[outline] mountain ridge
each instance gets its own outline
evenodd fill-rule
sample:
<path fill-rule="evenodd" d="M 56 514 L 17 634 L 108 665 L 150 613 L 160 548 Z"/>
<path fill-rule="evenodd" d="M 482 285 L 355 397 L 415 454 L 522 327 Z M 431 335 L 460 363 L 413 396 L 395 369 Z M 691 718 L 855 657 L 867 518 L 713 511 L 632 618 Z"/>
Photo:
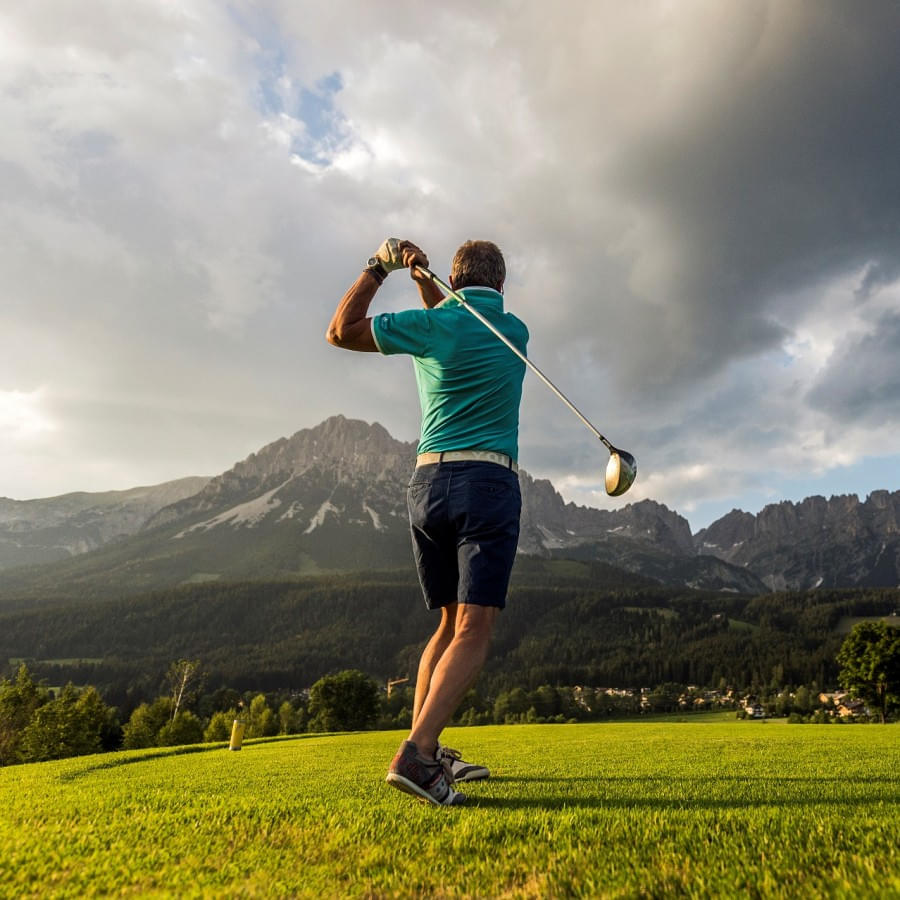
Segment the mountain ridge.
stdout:
<path fill-rule="evenodd" d="M 200 580 L 294 576 L 325 572 L 397 568 L 411 565 L 404 489 L 414 463 L 416 444 L 395 439 L 381 425 L 338 416 L 269 443 L 216 477 L 196 480 L 193 493 L 188 479 L 157 487 L 169 489 L 184 482 L 167 504 L 161 489 L 154 504 L 129 520 L 132 529 L 65 561 L 37 560 L 45 565 L 0 572 L 0 590 L 38 590 L 52 581 L 81 590 L 86 584 L 141 590 Z M 771 504 L 755 516 L 736 509 L 693 536 L 686 518 L 649 498 L 608 511 L 566 502 L 551 483 L 520 470 L 523 504 L 519 554 L 592 559 L 674 585 L 748 593 L 821 586 L 895 586 L 900 580 L 900 492 L 876 491 L 861 503 L 855 495 Z M 0 548 L 5 537 L 0 500 Z"/>
<path fill-rule="evenodd" d="M 817 494 L 797 503 L 783 501 L 768 505 L 755 516 L 736 509 L 693 536 L 696 547 L 727 562 L 753 570 L 772 590 L 849 586 L 893 587 L 900 584 L 900 491 L 875 490 L 862 502 L 856 494 L 833 495 L 829 500 Z"/>
<path fill-rule="evenodd" d="M 57 561 L 92 550 L 120 537 L 127 537 L 139 530 L 152 515 L 160 509 L 203 488 L 209 479 L 200 476 L 182 478 L 156 485 L 106 492 L 73 492 L 53 497 L 19 501 L 4 497 L 0 498 L 0 570 L 16 565 L 38 564 Z"/>

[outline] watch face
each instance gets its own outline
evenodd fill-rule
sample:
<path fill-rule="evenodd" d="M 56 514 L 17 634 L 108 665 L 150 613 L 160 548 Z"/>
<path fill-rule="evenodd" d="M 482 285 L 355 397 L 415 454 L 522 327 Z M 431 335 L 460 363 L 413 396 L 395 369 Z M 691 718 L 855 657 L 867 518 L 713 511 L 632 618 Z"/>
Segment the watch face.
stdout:
<path fill-rule="evenodd" d="M 373 256 L 368 259 L 367 265 L 368 267 L 372 267 L 377 265 L 379 261 L 378 258 Z"/>

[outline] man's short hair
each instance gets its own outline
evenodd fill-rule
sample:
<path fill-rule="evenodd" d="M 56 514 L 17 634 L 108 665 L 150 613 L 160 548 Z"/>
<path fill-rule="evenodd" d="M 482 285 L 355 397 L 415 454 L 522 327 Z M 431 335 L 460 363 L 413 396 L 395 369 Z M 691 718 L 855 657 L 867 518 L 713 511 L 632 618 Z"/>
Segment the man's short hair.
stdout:
<path fill-rule="evenodd" d="M 453 258 L 451 265 L 451 274 L 455 289 L 471 286 L 486 286 L 500 290 L 505 280 L 506 270 L 503 254 L 494 242 L 479 240 L 469 240 L 460 246 Z"/>

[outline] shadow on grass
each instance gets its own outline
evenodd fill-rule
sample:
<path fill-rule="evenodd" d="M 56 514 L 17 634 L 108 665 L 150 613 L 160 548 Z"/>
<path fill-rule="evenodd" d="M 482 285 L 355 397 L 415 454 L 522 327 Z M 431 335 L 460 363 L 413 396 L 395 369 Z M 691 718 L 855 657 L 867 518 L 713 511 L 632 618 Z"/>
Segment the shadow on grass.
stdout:
<path fill-rule="evenodd" d="M 185 745 L 168 748 L 155 747 L 147 748 L 144 752 L 128 751 L 118 751 L 111 753 L 101 761 L 73 772 L 58 775 L 57 780 L 63 782 L 71 782 L 100 771 L 172 757 L 194 754 L 228 751 L 228 743 L 219 742 L 207 744 Z M 243 743 L 245 749 L 288 741 L 298 741 L 327 735 L 315 733 L 303 733 L 305 734 L 278 736 L 265 738 L 252 739 Z"/>
<path fill-rule="evenodd" d="M 900 804 L 900 786 L 896 778 L 887 775 L 846 779 L 839 784 L 828 780 L 806 777 L 753 777 L 727 776 L 678 778 L 657 776 L 635 778 L 622 776 L 606 777 L 601 779 L 584 776 L 496 776 L 491 778 L 491 784 L 526 786 L 530 794 L 537 785 L 546 785 L 544 796 L 502 797 L 480 795 L 467 791 L 468 803 L 475 807 L 515 809 L 599 809 L 721 810 L 760 808 L 770 806 L 819 806 L 862 807 L 877 804 Z M 596 785 L 598 793 L 585 797 L 584 784 Z M 572 795 L 559 793 L 565 785 L 573 785 Z M 833 796 L 835 788 L 851 795 Z M 677 796 L 672 795 L 674 785 Z"/>
<path fill-rule="evenodd" d="M 618 783 L 669 784 L 681 781 L 696 782 L 705 786 L 715 783 L 728 783 L 745 784 L 764 783 L 768 784 L 781 783 L 788 784 L 807 783 L 819 786 L 833 783 L 824 779 L 809 777 L 798 777 L 724 776 L 688 776 L 681 778 L 674 776 L 606 776 L 602 777 L 584 776 L 511 776 L 495 775 L 490 778 L 490 783 L 576 783 L 613 784 Z M 900 790 L 900 783 L 896 776 L 885 775 L 847 778 L 843 782 L 854 784 L 892 784 Z"/>

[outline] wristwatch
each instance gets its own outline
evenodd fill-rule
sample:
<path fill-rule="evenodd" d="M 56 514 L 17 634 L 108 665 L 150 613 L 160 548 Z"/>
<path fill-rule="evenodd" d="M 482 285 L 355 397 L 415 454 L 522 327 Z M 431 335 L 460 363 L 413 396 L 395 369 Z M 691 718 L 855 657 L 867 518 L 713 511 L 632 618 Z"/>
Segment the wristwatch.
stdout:
<path fill-rule="evenodd" d="M 378 282 L 380 286 L 384 281 L 388 273 L 378 258 L 374 256 L 368 259 L 367 265 L 365 271 L 369 272 Z"/>

